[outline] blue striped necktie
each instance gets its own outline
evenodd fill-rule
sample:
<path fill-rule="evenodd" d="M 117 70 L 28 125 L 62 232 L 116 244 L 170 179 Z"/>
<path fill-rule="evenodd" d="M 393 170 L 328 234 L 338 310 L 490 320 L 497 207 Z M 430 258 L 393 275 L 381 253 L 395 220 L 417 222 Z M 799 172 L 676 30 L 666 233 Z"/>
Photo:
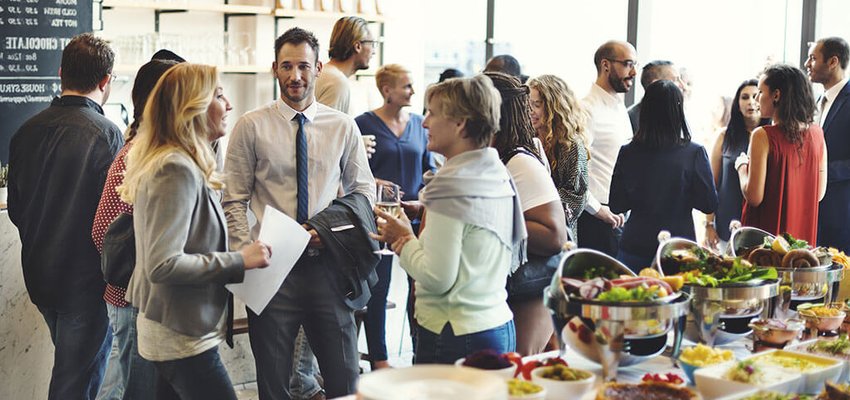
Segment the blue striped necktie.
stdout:
<path fill-rule="evenodd" d="M 298 129 L 296 137 L 296 164 L 297 186 L 297 215 L 296 219 L 298 223 L 303 223 L 307 221 L 308 217 L 308 206 L 309 202 L 308 195 L 308 147 L 306 137 L 304 130 L 304 125 L 306 118 L 302 113 L 297 113 L 294 119 L 298 120 Z"/>

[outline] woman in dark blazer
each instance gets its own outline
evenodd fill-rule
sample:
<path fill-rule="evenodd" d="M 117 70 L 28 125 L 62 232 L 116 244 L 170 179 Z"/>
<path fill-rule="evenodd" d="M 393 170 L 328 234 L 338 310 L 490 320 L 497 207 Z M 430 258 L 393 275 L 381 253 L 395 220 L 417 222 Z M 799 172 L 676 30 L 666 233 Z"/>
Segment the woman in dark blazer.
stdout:
<path fill-rule="evenodd" d="M 668 230 L 674 236 L 695 240 L 695 233 L 692 212 L 694 208 L 706 213 L 713 213 L 719 204 L 706 151 L 702 146 L 691 142 L 691 137 L 685 118 L 682 102 L 682 93 L 675 83 L 663 79 L 649 85 L 643 98 L 639 129 L 631 142 L 621 148 L 614 170 L 610 191 L 609 206 L 614 214 L 632 211 L 625 225 L 617 258 L 636 272 L 651 264 L 658 245 L 657 236 L 660 230 Z"/>
<path fill-rule="evenodd" d="M 225 339 L 227 319 L 232 317 L 227 311 L 228 294 L 223 284 L 243 281 L 245 269 L 268 266 L 271 249 L 258 241 L 238 252 L 228 252 L 225 219 L 215 192 L 223 186 L 215 173 L 216 163 L 210 143 L 224 135 L 226 114 L 231 108 L 219 85 L 215 66 L 180 64 L 167 71 L 159 80 L 149 98 L 135 143 L 128 156 L 124 183 L 117 188 L 123 200 L 134 205 L 134 226 L 136 238 L 136 268 L 129 284 L 127 299 L 139 308 L 137 323 L 139 354 L 154 363 L 161 377 L 157 398 L 206 399 L 236 399 L 232 385 L 218 355 L 217 346 Z"/>

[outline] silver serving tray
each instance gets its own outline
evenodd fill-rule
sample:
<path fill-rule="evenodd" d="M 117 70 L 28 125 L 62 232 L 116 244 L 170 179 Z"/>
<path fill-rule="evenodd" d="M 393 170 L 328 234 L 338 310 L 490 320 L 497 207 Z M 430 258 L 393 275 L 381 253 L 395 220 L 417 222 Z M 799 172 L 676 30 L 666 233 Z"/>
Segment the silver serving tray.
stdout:
<path fill-rule="evenodd" d="M 594 300 L 579 299 L 571 297 L 567 309 L 570 314 L 592 319 L 604 319 L 614 321 L 622 321 L 663 320 L 681 317 L 688 314 L 688 305 L 691 299 L 690 294 L 679 292 L 674 295 L 666 297 L 673 297 L 669 302 L 605 302 Z"/>

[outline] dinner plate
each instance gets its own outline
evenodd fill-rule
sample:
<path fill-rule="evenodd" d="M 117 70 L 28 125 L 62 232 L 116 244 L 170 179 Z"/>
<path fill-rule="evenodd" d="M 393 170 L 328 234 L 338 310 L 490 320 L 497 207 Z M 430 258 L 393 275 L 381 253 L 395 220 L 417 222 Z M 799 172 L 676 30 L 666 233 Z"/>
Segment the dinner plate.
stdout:
<path fill-rule="evenodd" d="M 358 395 L 364 400 L 423 400 L 452 399 L 475 400 L 507 400 L 508 394 L 506 382 L 498 377 L 485 371 L 467 367 L 457 367 L 450 365 L 418 365 L 407 368 L 385 369 L 373 372 L 362 376 L 359 382 Z"/>

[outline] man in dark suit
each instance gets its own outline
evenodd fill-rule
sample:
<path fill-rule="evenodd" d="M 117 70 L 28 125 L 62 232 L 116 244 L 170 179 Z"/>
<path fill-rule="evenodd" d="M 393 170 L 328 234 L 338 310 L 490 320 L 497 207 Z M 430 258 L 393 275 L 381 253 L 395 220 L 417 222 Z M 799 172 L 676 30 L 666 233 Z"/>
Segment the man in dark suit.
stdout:
<path fill-rule="evenodd" d="M 805 65 L 812 82 L 822 84 L 825 91 L 817 103 L 819 113 L 816 119 L 823 128 L 828 153 L 827 184 L 826 194 L 820 204 L 818 227 L 818 245 L 835 247 L 845 252 L 850 251 L 850 100 L 850 87 L 846 73 L 850 56 L 850 48 L 844 39 L 836 37 L 829 37 L 818 40 L 811 48 Z"/>
<path fill-rule="evenodd" d="M 683 84 L 678 68 L 670 61 L 664 60 L 655 60 L 646 64 L 642 69 L 640 81 L 644 90 L 652 83 L 658 80 L 669 80 L 675 83 L 684 91 Z M 639 127 L 639 118 L 641 107 L 641 101 L 628 108 L 628 113 L 633 133 L 636 134 Z"/>

